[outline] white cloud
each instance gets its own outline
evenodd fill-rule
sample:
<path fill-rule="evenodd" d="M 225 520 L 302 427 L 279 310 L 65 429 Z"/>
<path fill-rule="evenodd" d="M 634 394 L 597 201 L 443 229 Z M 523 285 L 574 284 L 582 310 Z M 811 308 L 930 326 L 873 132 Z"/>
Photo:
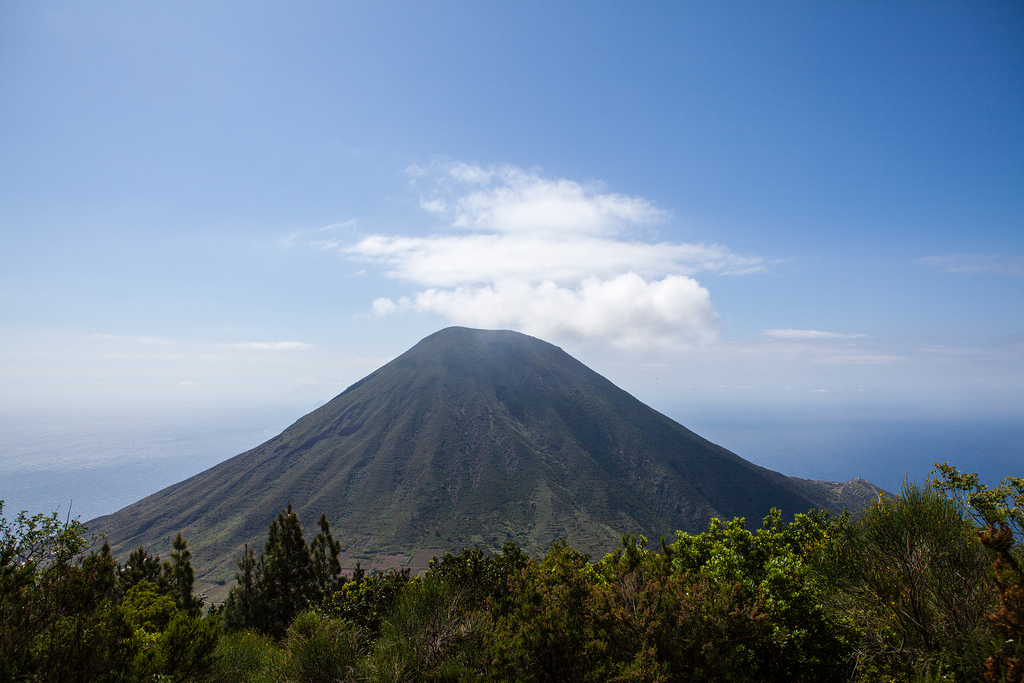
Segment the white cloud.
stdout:
<path fill-rule="evenodd" d="M 674 274 L 692 275 L 703 270 L 734 273 L 751 272 L 762 269 L 760 259 L 736 256 L 720 246 L 626 241 L 604 238 L 575 238 L 570 234 L 553 233 L 547 234 L 493 234 L 443 235 L 424 238 L 369 236 L 345 251 L 351 256 L 383 265 L 391 277 L 424 286 L 447 287 L 476 284 L 490 284 L 509 279 L 537 283 L 549 280 L 565 285 L 577 283 L 588 277 L 610 278 L 626 272 L 634 272 L 648 278 Z"/>
<path fill-rule="evenodd" d="M 769 329 L 763 331 L 761 334 L 768 337 L 793 340 L 837 339 L 840 338 L 862 338 L 867 336 L 865 334 L 853 333 L 839 333 L 815 330 L 783 329 Z"/>
<path fill-rule="evenodd" d="M 445 229 L 427 238 L 372 234 L 341 250 L 348 258 L 381 266 L 387 276 L 424 288 L 416 294 L 396 301 L 382 297 L 372 302 L 375 315 L 388 315 L 410 310 L 440 314 L 457 323 L 485 327 L 510 327 L 548 338 L 570 338 L 605 341 L 618 346 L 660 346 L 712 339 L 718 326 L 709 292 L 692 277 L 699 272 L 742 274 L 764 270 L 763 258 L 738 255 L 719 245 L 643 240 L 637 236 L 669 217 L 646 199 L 605 192 L 601 187 L 563 179 L 549 179 L 511 166 L 489 167 L 452 163 L 428 167 L 411 166 L 407 174 L 417 183 L 430 181 L 429 196 L 421 198 L 421 208 L 438 218 Z"/>
<path fill-rule="evenodd" d="M 585 185 L 566 179 L 550 180 L 510 166 L 488 169 L 466 164 L 451 164 L 444 169 L 440 195 L 421 202 L 422 207 L 444 218 L 455 228 L 503 233 L 557 233 L 562 236 L 616 235 L 624 228 L 637 225 L 656 223 L 668 217 L 667 213 L 656 208 L 648 200 L 612 193 L 601 193 L 599 187 Z"/>
<path fill-rule="evenodd" d="M 333 223 L 319 228 L 298 230 L 277 240 L 282 247 L 289 248 L 300 238 L 304 240 L 314 236 L 320 236 L 312 241 L 313 244 L 322 248 L 330 248 L 337 243 L 336 239 L 323 237 L 323 235 L 343 229 L 352 227 L 356 224 L 354 220 Z"/>
<path fill-rule="evenodd" d="M 372 304 L 373 313 L 379 316 L 385 316 L 397 312 L 399 307 L 395 302 L 387 298 L 382 297 L 374 300 Z"/>
<path fill-rule="evenodd" d="M 107 334 L 90 334 L 88 338 L 100 340 L 124 341 L 149 346 L 169 346 L 173 345 L 186 348 L 190 347 L 194 348 L 213 347 L 229 349 L 283 351 L 306 350 L 314 348 L 313 344 L 294 341 L 260 342 L 212 343 L 181 341 L 142 335 L 134 335 L 130 336 Z M 132 356 L 114 353 L 109 356 L 114 357 L 147 357 L 172 359 L 181 357 L 179 355 L 143 356 Z"/>
<path fill-rule="evenodd" d="M 618 347 L 647 347 L 670 346 L 713 339 L 717 329 L 717 318 L 708 291 L 690 277 L 673 275 L 649 283 L 635 273 L 627 273 L 608 280 L 588 278 L 576 288 L 564 288 L 549 280 L 536 285 L 508 280 L 491 286 L 444 289 L 431 288 L 396 303 L 379 299 L 373 303 L 375 310 L 383 314 L 405 309 L 440 314 L 459 324 L 488 328 L 514 328 L 542 338 L 571 338 L 585 340 L 606 340 Z"/>
<path fill-rule="evenodd" d="M 829 356 L 817 362 L 829 364 L 845 364 L 868 365 L 890 364 L 907 360 L 906 357 L 897 355 L 871 354 L 850 354 L 846 355 L 835 355 Z"/>
<path fill-rule="evenodd" d="M 972 254 L 958 253 L 947 255 L 934 255 L 921 258 L 920 262 L 926 265 L 940 269 L 943 273 L 963 273 L 972 274 L 989 273 L 1020 276 L 1024 276 L 1024 258 L 993 254 Z"/>

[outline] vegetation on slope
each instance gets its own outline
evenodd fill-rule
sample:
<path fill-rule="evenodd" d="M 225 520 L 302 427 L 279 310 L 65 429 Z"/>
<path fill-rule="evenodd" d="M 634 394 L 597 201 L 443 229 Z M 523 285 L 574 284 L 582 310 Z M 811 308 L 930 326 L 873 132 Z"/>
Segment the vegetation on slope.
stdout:
<path fill-rule="evenodd" d="M 616 548 L 623 532 L 653 537 L 703 529 L 711 517 L 760 519 L 774 506 L 788 516 L 815 507 L 841 509 L 830 496 L 817 496 L 818 483 L 796 481 L 756 466 L 702 438 L 644 404 L 553 345 L 518 333 L 450 328 L 429 337 L 263 445 L 88 525 L 92 531 L 106 533 L 115 553 L 125 553 L 141 544 L 165 554 L 178 530 L 189 536 L 199 580 L 229 582 L 244 545 L 257 549 L 282 503 L 293 500 L 297 514 L 308 521 L 325 512 L 342 547 L 370 555 L 432 549 L 453 550 L 476 544 L 496 551 L 510 540 L 532 555 L 541 555 L 552 542 L 563 537 L 580 550 L 598 557 Z"/>
<path fill-rule="evenodd" d="M 620 548 L 595 562 L 563 541 L 553 544 L 540 560 L 533 560 L 511 542 L 494 555 L 477 548 L 437 557 L 423 576 L 411 577 L 408 571 L 339 577 L 335 563 L 337 544 L 324 517 L 312 542 L 305 542 L 297 514 L 290 506 L 272 522 L 260 556 L 248 550 L 238 563 L 238 582 L 225 606 L 200 617 L 192 592 L 189 544 L 179 536 L 171 560 L 163 563 L 139 547 L 121 564 L 104 547 L 88 552 L 80 524 L 39 516 L 0 520 L 0 680 L 67 681 L 841 681 L 951 680 L 1022 681 L 1024 479 L 1010 478 L 991 490 L 945 464 L 938 479 L 923 487 L 907 485 L 896 497 L 882 496 L 858 519 L 816 511 L 786 521 L 774 510 L 753 533 L 740 520 L 714 520 L 702 534 L 680 533 L 651 550 L 642 535 L 623 536 Z"/>

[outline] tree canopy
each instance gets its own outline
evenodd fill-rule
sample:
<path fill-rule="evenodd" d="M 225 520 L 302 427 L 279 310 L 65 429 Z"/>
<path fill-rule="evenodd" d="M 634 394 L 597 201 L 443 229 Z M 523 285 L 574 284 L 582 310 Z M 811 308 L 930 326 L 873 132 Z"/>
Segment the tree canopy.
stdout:
<path fill-rule="evenodd" d="M 329 521 L 321 514 L 317 535 L 307 544 L 297 514 L 289 504 L 270 525 L 262 553 L 245 546 L 227 603 L 201 612 L 186 538 L 179 533 L 166 563 L 138 547 L 120 564 L 106 545 L 90 546 L 79 523 L 21 513 L 13 522 L 0 517 L 0 680 L 67 681 L 775 681 L 1022 680 L 1021 630 L 1024 619 L 1021 531 L 1024 527 L 1024 481 L 1012 478 L 991 489 L 944 463 L 926 485 L 905 485 L 897 496 L 883 496 L 857 517 L 813 511 L 786 519 L 775 509 L 753 530 L 741 519 L 711 520 L 706 531 L 651 543 L 641 535 L 625 535 L 618 550 L 595 560 L 560 540 L 535 560 L 511 542 L 495 553 L 471 547 L 436 558 L 421 577 L 406 571 L 342 574 Z"/>

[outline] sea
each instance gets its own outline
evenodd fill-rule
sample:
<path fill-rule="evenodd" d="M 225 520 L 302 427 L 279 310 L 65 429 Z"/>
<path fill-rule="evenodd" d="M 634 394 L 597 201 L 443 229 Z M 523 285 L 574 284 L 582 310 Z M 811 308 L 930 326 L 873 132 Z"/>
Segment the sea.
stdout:
<path fill-rule="evenodd" d="M 90 412 L 61 410 L 0 412 L 0 499 L 4 500 L 3 514 L 9 521 L 20 511 L 57 515 L 85 521 L 108 514 L 258 445 L 275 436 L 312 408 L 291 405 L 239 410 Z M 1024 476 L 1024 420 L 1018 417 L 912 418 L 809 416 L 797 412 L 755 417 L 743 414 L 669 415 L 700 435 L 757 464 L 793 476 L 834 482 L 862 477 L 893 493 L 906 482 L 922 483 L 937 462 L 950 462 L 963 471 L 977 472 L 983 482 L 994 486 L 1005 476 Z"/>
<path fill-rule="evenodd" d="M 1013 417 L 932 418 L 842 417 L 811 419 L 798 416 L 771 420 L 738 420 L 734 417 L 691 422 L 687 427 L 704 437 L 761 466 L 792 476 L 808 479 L 843 482 L 860 476 L 891 493 L 898 493 L 904 484 L 922 484 L 934 475 L 935 464 L 948 462 L 964 472 L 977 473 L 981 482 L 994 487 L 1006 476 L 1024 477 L 1024 419 Z"/>
<path fill-rule="evenodd" d="M 49 410 L 0 412 L 0 500 L 4 500 L 3 515 L 10 521 L 19 511 L 48 515 L 56 511 L 61 519 L 88 520 L 111 513 L 271 439 L 311 409 L 279 406 L 270 408 L 138 411 L 126 410 L 113 411 Z"/>

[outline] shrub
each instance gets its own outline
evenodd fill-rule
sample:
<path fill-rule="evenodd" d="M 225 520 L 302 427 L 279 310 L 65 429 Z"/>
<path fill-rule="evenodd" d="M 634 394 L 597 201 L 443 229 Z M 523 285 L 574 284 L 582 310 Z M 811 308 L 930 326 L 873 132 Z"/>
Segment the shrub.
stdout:
<path fill-rule="evenodd" d="M 297 683 L 332 683 L 355 680 L 356 662 L 364 650 L 364 640 L 359 629 L 341 619 L 330 617 L 310 610 L 299 614 L 288 629 L 285 644 L 287 658 L 285 668 L 288 679 Z"/>
<path fill-rule="evenodd" d="M 875 669 L 882 676 L 910 676 L 915 671 L 949 671 L 962 680 L 975 680 L 979 674 L 980 652 L 989 634 L 982 617 L 992 602 L 991 580 L 988 571 L 989 557 L 959 506 L 934 487 L 905 484 L 898 497 L 881 496 L 849 529 L 846 538 L 835 547 L 835 553 L 820 560 L 818 571 L 834 590 L 832 607 L 859 632 L 856 655 L 859 667 L 866 673 Z"/>
<path fill-rule="evenodd" d="M 208 678 L 209 683 L 277 683 L 282 680 L 285 656 L 284 652 L 270 637 L 246 630 L 222 635 L 214 653 L 214 662 L 210 670 Z"/>
<path fill-rule="evenodd" d="M 447 583 L 434 574 L 409 583 L 383 621 L 380 638 L 374 643 L 371 653 L 361 668 L 361 673 L 370 680 L 383 682 L 460 680 L 474 675 L 483 668 L 483 641 L 488 625 L 485 614 L 467 607 L 466 592 Z"/>

